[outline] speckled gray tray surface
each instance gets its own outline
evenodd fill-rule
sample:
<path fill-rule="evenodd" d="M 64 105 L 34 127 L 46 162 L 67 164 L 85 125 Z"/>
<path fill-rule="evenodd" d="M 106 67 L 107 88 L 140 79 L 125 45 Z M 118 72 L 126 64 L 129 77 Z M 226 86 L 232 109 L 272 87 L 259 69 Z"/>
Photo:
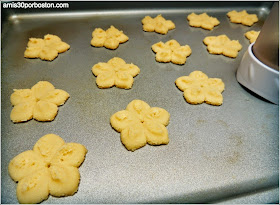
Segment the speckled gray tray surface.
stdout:
<path fill-rule="evenodd" d="M 80 168 L 81 179 L 78 192 L 73 196 L 60 198 L 50 197 L 42 203 L 198 203 L 234 202 L 236 199 L 243 203 L 265 203 L 278 201 L 279 151 L 279 107 L 258 97 L 240 85 L 235 76 L 242 57 L 250 42 L 244 37 L 244 33 L 250 30 L 260 30 L 272 6 L 272 2 L 240 2 L 236 4 L 223 2 L 216 2 L 144 3 L 134 2 L 105 4 L 92 2 L 82 3 L 70 2 L 70 10 L 51 10 L 45 14 L 45 10 L 5 10 L 5 17 L 2 22 L 1 117 L 1 203 L 18 203 L 16 196 L 16 184 L 9 176 L 7 167 L 10 160 L 21 152 L 31 149 L 37 140 L 45 134 L 54 133 L 60 136 L 67 142 L 76 142 L 85 145 L 88 150 L 85 161 Z M 170 142 L 167 146 L 146 146 L 134 152 L 127 151 L 120 141 L 120 134 L 111 128 L 109 121 L 111 115 L 118 111 L 125 109 L 128 103 L 136 98 L 146 101 L 149 105 L 164 108 L 172 115 L 168 127 Z M 59 112 L 54 121 L 45 123 L 32 120 L 25 123 L 15 124 L 11 122 L 9 117 L 12 107 L 9 99 L 14 89 L 30 88 L 40 80 L 49 81 L 57 88 L 67 91 L 71 95 L 65 105 L 59 107 Z M 210 77 L 220 78 L 225 82 L 224 101 L 223 106 L 199 105 L 191 105 L 186 102 L 181 91 L 173 84 L 179 76 L 187 75 L 194 70 L 201 70 Z M 134 84 L 131 90 L 119 89 L 115 87 L 108 89 L 99 89 L 95 82 L 96 78 L 91 72 L 91 67 L 98 62 L 105 62 L 114 57 L 121 57 L 128 63 L 135 63 L 141 70 L 140 74 L 134 78 Z M 71 46 L 70 50 L 58 56 L 52 63 L 38 59 L 24 59 L 23 54 L 29 37 L 42 37 L 48 33 L 57 35 Z M 193 51 L 186 64 L 181 66 L 170 63 L 159 63 L 155 61 L 155 55 L 151 49 L 152 45 L 160 41 L 165 42 L 174 38 L 182 45 L 188 44 Z M 107 29 L 112 24 L 129 36 L 129 41 L 120 45 L 116 51 L 103 48 L 95 48 L 90 45 L 92 31 L 97 27 Z M 239 40 L 243 47 L 235 60 L 221 55 L 210 55 L 202 41 L 205 37 L 226 34 L 231 40 Z M 142 28 L 141 19 L 146 15 L 154 16 L 161 14 L 175 23 L 177 29 L 169 31 L 167 35 L 144 32 Z M 205 12 L 219 19 L 220 24 L 211 31 L 190 27 L 186 19 L 191 12 L 201 13 Z M 260 20 L 251 27 L 231 23 L 225 14 L 232 9 L 240 10 L 245 9 L 250 13 L 256 13 Z"/>

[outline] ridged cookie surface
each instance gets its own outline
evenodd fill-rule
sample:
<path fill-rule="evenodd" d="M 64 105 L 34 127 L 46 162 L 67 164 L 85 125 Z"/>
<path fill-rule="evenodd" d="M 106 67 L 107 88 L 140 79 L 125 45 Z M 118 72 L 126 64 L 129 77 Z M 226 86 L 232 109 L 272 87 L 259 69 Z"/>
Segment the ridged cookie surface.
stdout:
<path fill-rule="evenodd" d="M 72 195 L 77 192 L 80 180 L 80 176 L 78 168 L 82 163 L 84 161 L 87 150 L 83 145 L 76 143 L 65 143 L 64 140 L 57 135 L 53 134 L 47 134 L 39 139 L 31 150 L 26 151 L 18 155 L 11 160 L 8 168 L 11 178 L 18 183 L 17 188 L 17 196 L 19 203 L 27 203 L 31 204 L 40 202 L 47 199 L 50 194 L 57 197 L 68 196 Z"/>
<path fill-rule="evenodd" d="M 168 144 L 169 142 L 168 132 L 166 127 L 169 123 L 170 114 L 166 110 L 162 108 L 156 107 L 151 107 L 145 102 L 141 100 L 132 100 L 128 105 L 125 110 L 120 111 L 112 115 L 110 119 L 111 126 L 117 131 L 121 133 L 121 141 L 128 151 L 134 151 L 146 145 L 147 143 L 151 145 L 157 145 Z"/>

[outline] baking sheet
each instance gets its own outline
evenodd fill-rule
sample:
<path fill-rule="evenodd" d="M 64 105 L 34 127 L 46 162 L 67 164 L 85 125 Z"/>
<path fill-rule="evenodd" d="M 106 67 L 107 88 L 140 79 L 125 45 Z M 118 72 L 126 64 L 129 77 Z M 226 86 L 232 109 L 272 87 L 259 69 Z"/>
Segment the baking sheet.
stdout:
<path fill-rule="evenodd" d="M 241 2 L 237 4 L 222 2 L 121 2 L 106 3 L 102 2 L 69 2 L 70 6 L 69 10 L 41 10 L 2 10 L 3 19 L 2 24 L 1 103 L 1 203 L 18 203 L 16 196 L 16 184 L 9 176 L 7 168 L 10 160 L 21 152 L 31 149 L 38 139 L 48 133 L 58 134 L 67 142 L 76 142 L 85 145 L 88 150 L 85 161 L 80 168 L 81 179 L 78 192 L 74 196 L 58 198 L 50 196 L 44 203 L 171 203 L 207 203 L 243 201 L 243 203 L 272 203 L 278 201 L 279 165 L 279 106 L 270 103 L 253 94 L 237 82 L 235 74 L 244 53 L 249 45 L 249 41 L 244 37 L 244 33 L 250 30 L 260 30 L 273 2 Z M 127 151 L 120 141 L 120 134 L 112 129 L 109 122 L 110 116 L 116 112 L 125 109 L 128 103 L 136 98 L 146 101 L 149 105 L 164 108 L 171 114 L 170 123 L 167 127 L 169 133 L 170 143 L 165 146 L 146 146 L 134 152 Z M 66 104 L 60 107 L 57 117 L 51 122 L 38 122 L 34 120 L 25 123 L 13 124 L 9 117 L 12 108 L 9 99 L 14 89 L 30 88 L 40 80 L 49 81 L 57 88 L 67 91 L 71 95 Z M 186 75 L 195 70 L 201 70 L 210 77 L 220 78 L 225 82 L 224 101 L 222 106 L 217 107 L 205 104 L 192 106 L 184 101 L 183 94 L 173 83 L 180 76 Z M 121 57 L 128 63 L 134 63 L 141 69 L 140 74 L 134 78 L 134 85 L 129 91 L 114 87 L 109 89 L 98 89 L 95 82 L 96 78 L 91 74 L 91 67 L 98 62 L 105 62 L 114 57 Z M 52 62 L 22 58 L 29 37 L 41 38 L 48 33 L 57 35 L 71 46 L 70 50 L 60 55 Z M 182 45 L 188 44 L 193 50 L 185 65 L 180 66 L 170 63 L 159 63 L 155 61 L 155 55 L 151 49 L 152 45 L 160 41 L 165 42 L 174 38 Z M 91 34 L 96 27 L 107 29 L 112 24 L 129 36 L 129 41 L 121 45 L 115 51 L 90 46 Z M 202 41 L 206 36 L 214 36 L 224 34 L 233 40 L 239 40 L 243 47 L 235 60 L 221 55 L 210 55 Z M 175 23 L 176 28 L 165 35 L 143 32 L 141 20 L 145 15 L 155 16 L 161 14 Z M 219 19 L 220 24 L 211 31 L 190 27 L 185 17 L 192 12 L 200 13 L 205 12 Z M 245 9 L 250 13 L 256 13 L 260 20 L 251 27 L 230 23 L 225 14 L 232 9 L 240 10 Z"/>

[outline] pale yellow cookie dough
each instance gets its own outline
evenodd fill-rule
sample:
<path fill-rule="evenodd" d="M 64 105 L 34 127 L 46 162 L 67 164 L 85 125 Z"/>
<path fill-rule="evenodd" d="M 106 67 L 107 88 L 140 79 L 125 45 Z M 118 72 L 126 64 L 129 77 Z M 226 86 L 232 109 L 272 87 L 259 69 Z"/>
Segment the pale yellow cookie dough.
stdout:
<path fill-rule="evenodd" d="M 161 42 L 161 41 L 152 45 L 152 49 L 156 54 L 156 61 L 159 62 L 163 62 L 168 63 L 166 62 L 171 62 L 175 64 L 179 64 L 180 65 L 185 64 L 187 57 L 191 55 L 192 51 L 190 47 L 191 46 L 186 45 L 184 46 L 180 46 L 180 44 L 175 40 L 170 40 L 165 43 Z"/>
<path fill-rule="evenodd" d="M 192 13 L 187 16 L 187 20 L 189 21 L 189 25 L 193 27 L 200 27 L 207 30 L 211 30 L 216 26 L 220 24 L 219 20 L 217 18 L 208 16 L 207 13 L 203 13 L 198 15 L 194 13 Z"/>
<path fill-rule="evenodd" d="M 57 197 L 70 196 L 77 192 L 80 180 L 80 176 L 78 168 L 82 163 L 84 161 L 87 150 L 83 145 L 76 143 L 65 143 L 64 140 L 57 135 L 53 134 L 47 134 L 39 139 L 34 146 L 33 150 L 29 150 L 21 153 L 11 160 L 8 167 L 9 173 L 12 179 L 18 183 L 17 188 L 17 196 L 19 203 L 27 203 L 31 204 L 40 202 L 47 199 L 50 194 Z"/>
<path fill-rule="evenodd" d="M 204 38 L 203 42 L 206 46 L 207 44 L 207 50 L 212 54 L 222 54 L 225 56 L 233 58 L 236 58 L 238 54 L 238 50 L 239 52 L 242 48 L 242 45 L 240 44 L 238 40 L 231 40 L 225 35 L 221 35 L 217 36 L 209 36 L 205 38 Z"/>
<path fill-rule="evenodd" d="M 103 46 L 109 49 L 111 49 L 113 50 L 118 48 L 120 43 L 124 43 L 129 40 L 128 36 L 127 36 L 121 31 L 117 29 L 113 26 L 110 27 L 110 28 L 105 31 L 104 30 L 100 28 L 96 28 L 92 33 L 92 36 L 91 45 L 95 47 L 103 47 Z"/>
<path fill-rule="evenodd" d="M 245 10 L 238 12 L 235 10 L 228 12 L 227 15 L 232 23 L 242 24 L 247 26 L 251 26 L 255 23 L 258 22 L 258 18 L 256 14 L 248 14 L 246 10 Z"/>
<path fill-rule="evenodd" d="M 33 118 L 38 121 L 52 121 L 56 116 L 58 112 L 58 106 L 63 105 L 70 96 L 66 91 L 60 89 L 56 89 L 52 84 L 47 81 L 40 81 L 30 89 L 15 89 L 10 98 L 12 105 L 14 106 L 11 112 L 10 117 L 11 120 L 16 123 L 20 122 L 24 122 L 32 119 Z"/>
<path fill-rule="evenodd" d="M 251 43 L 255 42 L 259 35 L 260 31 L 256 31 L 252 30 L 247 32 L 246 31 L 245 36 L 248 40 L 249 38 L 250 43 Z"/>
<path fill-rule="evenodd" d="M 134 151 L 146 145 L 147 143 L 151 145 L 160 145 L 169 143 L 168 131 L 167 131 L 166 127 L 169 123 L 170 115 L 165 109 L 157 107 L 150 107 L 146 102 L 139 100 L 132 100 L 128 105 L 126 109 L 118 112 L 112 115 L 110 119 L 111 126 L 117 131 L 121 133 L 121 141 L 128 151 Z"/>
<path fill-rule="evenodd" d="M 170 20 L 166 20 L 163 16 L 162 18 L 161 14 L 154 18 L 153 18 L 149 16 L 145 16 L 142 20 L 143 28 L 144 31 L 149 32 L 154 32 L 154 31 L 161 34 L 167 34 L 168 31 L 174 29 L 175 29 L 175 24 Z"/>
<path fill-rule="evenodd" d="M 122 59 L 118 57 L 115 57 L 111 59 L 106 63 L 101 62 L 97 64 L 95 64 L 92 68 L 92 72 L 96 77 L 97 75 L 96 82 L 97 86 L 100 88 L 109 88 L 115 86 L 119 88 L 128 89 L 132 87 L 134 81 L 133 78 L 134 77 L 140 73 L 140 69 L 135 65 L 131 63 L 132 64 L 126 64 L 126 62 Z"/>
<path fill-rule="evenodd" d="M 223 97 L 221 93 L 225 90 L 225 86 L 222 80 L 218 78 L 208 78 L 208 76 L 202 72 L 200 71 L 194 71 L 188 76 L 183 76 L 176 79 L 175 83 L 178 88 L 182 91 L 184 92 L 184 97 L 188 103 L 193 104 L 200 104 L 204 102 L 208 104 L 215 105 L 221 105 L 223 102 Z"/>
<path fill-rule="evenodd" d="M 58 54 L 66 51 L 71 47 L 67 43 L 63 42 L 59 37 L 55 35 L 48 34 L 44 36 L 44 39 L 36 38 L 29 38 L 29 43 L 28 41 L 27 47 L 24 53 L 24 57 L 27 58 L 39 58 L 43 60 L 51 61 L 55 59 L 58 55 Z"/>

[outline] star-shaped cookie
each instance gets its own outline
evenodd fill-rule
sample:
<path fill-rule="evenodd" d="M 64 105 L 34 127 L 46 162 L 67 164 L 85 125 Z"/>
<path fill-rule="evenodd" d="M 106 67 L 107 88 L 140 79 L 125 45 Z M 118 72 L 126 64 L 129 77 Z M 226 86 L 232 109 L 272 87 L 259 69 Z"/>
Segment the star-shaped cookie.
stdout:
<path fill-rule="evenodd" d="M 56 116 L 58 112 L 58 107 L 64 104 L 70 95 L 65 91 L 60 89 L 56 89 L 52 84 L 47 81 L 40 81 L 30 89 L 15 89 L 10 98 L 12 105 L 14 106 L 11 112 L 10 117 L 12 121 L 17 123 L 20 122 L 24 122 L 32 119 L 33 118 L 38 121 L 52 121 Z"/>
<path fill-rule="evenodd" d="M 18 182 L 17 187 L 17 198 L 20 203 L 30 204 L 39 203 L 47 199 L 51 195 L 57 197 L 69 196 L 74 194 L 78 191 L 78 187 L 80 182 L 80 174 L 78 169 L 84 160 L 87 150 L 83 145 L 76 143 L 65 143 L 63 139 L 57 135 L 53 134 L 46 134 L 37 141 L 32 150 L 28 150 L 21 153 L 15 157 L 10 161 L 8 169 L 11 177 L 14 181 Z"/>
<path fill-rule="evenodd" d="M 247 26 L 251 26 L 258 21 L 258 18 L 256 14 L 248 14 L 246 10 L 245 10 L 238 12 L 235 10 L 228 12 L 227 15 L 230 19 L 231 22 L 233 23 L 242 24 Z"/>
<path fill-rule="evenodd" d="M 255 42 L 258 37 L 258 36 L 260 32 L 261 31 L 256 31 L 252 30 L 247 32 L 246 31 L 245 36 L 248 40 L 249 38 L 250 43 L 251 43 Z"/>
<path fill-rule="evenodd" d="M 149 16 L 145 16 L 142 20 L 143 28 L 144 31 L 150 32 L 154 32 L 154 31 L 161 34 L 167 34 L 168 31 L 174 29 L 175 29 L 175 24 L 170 20 L 166 20 L 165 18 L 160 15 L 156 16 L 158 17 L 153 18 Z"/>
<path fill-rule="evenodd" d="M 101 62 L 97 64 L 95 64 L 92 68 L 92 72 L 96 77 L 97 75 L 96 82 L 97 86 L 100 88 L 109 88 L 114 86 L 114 85 L 119 88 L 128 89 L 132 87 L 134 81 L 133 78 L 134 77 L 140 73 L 140 68 L 135 65 L 131 63 L 132 64 L 127 64 L 124 60 L 118 57 L 115 57 L 111 59 L 106 63 Z"/>
<path fill-rule="evenodd" d="M 208 78 L 208 76 L 202 72 L 200 71 L 193 71 L 193 72 L 188 75 L 190 76 L 183 76 L 176 79 L 175 83 L 178 88 L 182 91 L 184 92 L 184 97 L 188 103 L 193 104 L 200 104 L 204 102 L 208 104 L 215 105 L 221 105 L 223 102 L 223 97 L 221 93 L 225 90 L 225 86 L 222 80 L 218 78 Z"/>
<path fill-rule="evenodd" d="M 179 64 L 180 65 L 185 64 L 187 57 L 191 55 L 192 51 L 189 45 L 181 46 L 180 45 L 176 40 L 170 40 L 165 43 L 161 42 L 161 41 L 153 45 L 152 44 L 152 49 L 156 54 L 156 61 L 161 62 L 168 63 L 166 62 L 171 62 L 175 64 Z"/>
<path fill-rule="evenodd" d="M 29 38 L 29 39 L 26 50 L 25 49 L 24 56 L 26 58 L 39 58 L 43 60 L 51 61 L 55 59 L 58 55 L 58 54 L 66 51 L 71 47 L 67 43 L 63 42 L 59 37 L 55 35 L 48 34 L 44 36 L 44 39 L 38 38 Z"/>
<path fill-rule="evenodd" d="M 121 133 L 121 141 L 124 145 L 129 151 L 134 151 L 146 145 L 147 143 L 151 145 L 160 145 L 169 143 L 168 131 L 166 127 L 169 123 L 170 114 L 166 110 L 162 108 L 156 107 L 151 107 L 145 102 L 141 100 L 132 100 L 127 106 L 125 110 L 122 110 L 112 115 L 110 119 L 111 126 L 117 131 Z"/>
<path fill-rule="evenodd" d="M 203 42 L 206 46 L 207 44 L 207 50 L 212 54 L 222 54 L 225 56 L 233 58 L 236 58 L 238 54 L 238 50 L 239 52 L 242 48 L 242 45 L 240 44 L 238 40 L 231 40 L 225 35 L 221 35 L 217 36 L 209 36 L 205 38 L 204 38 Z"/>
<path fill-rule="evenodd" d="M 119 44 L 124 43 L 129 40 L 128 36 L 127 36 L 121 31 L 117 29 L 113 26 L 111 24 L 111 27 L 105 31 L 104 30 L 100 28 L 96 28 L 92 33 L 92 36 L 91 45 L 95 47 L 103 47 L 103 46 L 109 49 L 115 50 L 116 49 L 119 47 Z"/>
<path fill-rule="evenodd" d="M 200 27 L 204 29 L 211 30 L 216 26 L 220 24 L 219 20 L 216 18 L 208 16 L 207 13 L 203 13 L 198 15 L 194 13 L 192 13 L 188 15 L 187 20 L 189 21 L 189 25 L 195 27 Z"/>

